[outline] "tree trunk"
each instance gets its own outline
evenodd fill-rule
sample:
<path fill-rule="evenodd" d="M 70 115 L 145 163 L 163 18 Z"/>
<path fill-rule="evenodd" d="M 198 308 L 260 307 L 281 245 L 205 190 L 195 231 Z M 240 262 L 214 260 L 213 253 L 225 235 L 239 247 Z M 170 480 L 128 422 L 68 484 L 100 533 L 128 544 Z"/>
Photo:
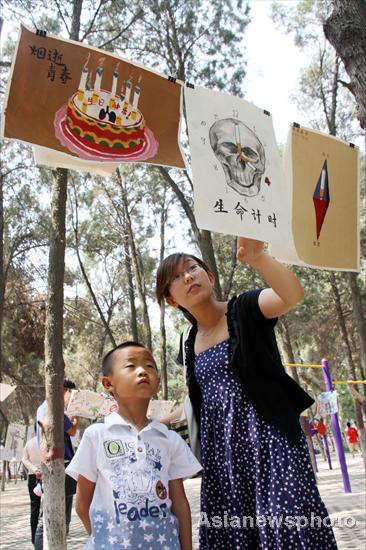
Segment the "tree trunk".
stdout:
<path fill-rule="evenodd" d="M 160 362 L 161 368 L 162 390 L 163 399 L 167 400 L 168 398 L 167 364 L 166 351 L 166 340 L 165 317 L 165 302 L 163 301 L 160 308 Z M 160 264 L 163 260 L 165 255 L 165 227 L 167 219 L 167 211 L 165 203 L 166 201 L 166 185 L 164 182 L 164 189 L 161 207 L 160 224 Z"/>
<path fill-rule="evenodd" d="M 300 416 L 300 424 L 303 431 L 305 435 L 308 448 L 312 467 L 315 478 L 316 482 L 317 481 L 316 470 L 316 461 L 310 433 L 309 430 L 307 417 L 305 416 Z"/>
<path fill-rule="evenodd" d="M 328 280 L 331 286 L 336 311 L 338 322 L 342 336 L 345 348 L 347 359 L 349 376 L 354 380 L 356 379 L 356 374 L 355 367 L 353 359 L 351 347 L 348 335 L 348 332 L 342 308 L 341 300 L 336 279 L 334 273 L 329 272 L 328 276 Z"/>
<path fill-rule="evenodd" d="M 142 309 L 143 321 L 145 331 L 146 345 L 151 351 L 152 348 L 152 338 L 151 329 L 146 300 L 146 290 L 143 269 L 141 269 L 140 265 L 138 252 L 136 248 L 132 226 L 132 222 L 128 208 L 128 202 L 126 190 L 121 174 L 118 168 L 117 168 L 116 172 L 120 189 L 123 208 L 129 240 L 129 246 L 131 251 L 133 266 L 134 264 L 135 275 L 137 284 L 137 288 Z"/>
<path fill-rule="evenodd" d="M 349 83 L 340 82 L 347 87 L 355 97 L 357 108 L 357 115 L 362 128 L 366 130 L 366 0 L 332 0 L 333 12 L 323 25 L 324 34 L 332 45 L 343 62 L 350 79 Z M 352 293 L 353 313 L 360 336 L 361 360 L 362 370 L 365 366 L 366 348 L 365 323 L 362 312 L 362 306 L 357 281 L 357 275 L 353 273 L 348 273 L 349 281 Z M 333 292 L 335 299 L 338 317 L 347 352 L 349 368 L 352 379 L 356 379 L 356 372 L 352 357 L 351 348 L 341 307 L 339 294 L 337 298 L 336 280 L 333 274 L 330 278 Z M 355 400 L 355 419 L 359 431 L 365 471 L 366 473 L 366 430 L 363 420 L 360 404 Z M 337 93 L 332 93 L 332 104 L 335 114 Z M 331 134 L 336 135 L 335 115 L 334 123 L 329 129 Z M 333 88 L 335 91 L 335 82 Z"/>
<path fill-rule="evenodd" d="M 224 286 L 222 298 L 225 301 L 227 301 L 231 292 L 233 281 L 234 276 L 237 265 L 237 239 L 232 240 L 231 257 L 231 267 L 229 272 L 224 282 Z"/>
<path fill-rule="evenodd" d="M 114 336 L 110 327 L 102 311 L 96 296 L 90 282 L 83 263 L 80 255 L 78 239 L 77 233 L 74 228 L 76 248 L 76 252 L 79 264 L 80 269 L 82 273 L 85 283 L 88 289 L 93 302 L 96 308 L 102 323 L 109 338 L 113 346 L 116 347 L 116 342 Z"/>
<path fill-rule="evenodd" d="M 5 293 L 4 266 L 4 213 L 3 190 L 3 178 L 4 177 L 0 176 L 0 380 L 2 379 L 3 365 L 3 348 L 2 344 L 3 322 L 4 303 Z"/>
<path fill-rule="evenodd" d="M 340 297 L 334 273 L 330 272 L 328 276 L 328 279 L 331 285 L 337 314 L 338 321 L 341 331 L 346 351 L 349 375 L 350 379 L 355 380 L 357 379 L 355 366 L 353 360 L 350 342 L 348 337 L 348 333 L 345 320 L 342 309 Z M 355 400 L 355 420 L 360 436 L 363 459 L 364 459 L 365 472 L 366 474 L 366 429 L 363 420 L 361 406 L 359 402 Z M 356 389 L 358 389 L 356 385 Z"/>
<path fill-rule="evenodd" d="M 293 352 L 290 333 L 288 325 L 286 319 L 283 315 L 279 320 L 277 326 L 278 330 L 278 334 L 281 347 L 286 363 L 295 364 L 295 357 Z M 300 384 L 299 376 L 296 367 L 289 367 L 285 369 L 295 381 Z"/>
<path fill-rule="evenodd" d="M 333 46 L 342 60 L 346 70 L 350 78 L 350 83 L 345 84 L 355 97 L 357 104 L 357 115 L 362 128 L 366 129 L 366 4 L 365 0 L 332 0 L 333 8 L 333 12 L 325 22 L 323 26 L 324 33 L 326 37 Z"/>
<path fill-rule="evenodd" d="M 359 287 L 357 278 L 357 274 L 353 272 L 348 272 L 348 278 L 352 294 L 353 316 L 356 323 L 360 346 L 360 356 L 361 368 L 362 372 L 366 372 L 366 323 L 365 318 L 363 313 L 361 292 Z M 366 393 L 366 385 L 362 385 L 365 387 L 363 389 Z"/>
<path fill-rule="evenodd" d="M 6 416 L 0 407 L 0 415 L 2 416 L 3 420 L 4 421 L 0 423 L 0 439 L 5 441 L 9 422 Z M 2 474 L 1 487 L 1 492 L 5 491 L 5 487 L 6 467 L 6 461 L 4 461 L 3 464 Z"/>
<path fill-rule="evenodd" d="M 72 218 L 72 222 L 75 241 L 75 249 L 79 265 L 83 278 L 98 314 L 108 336 L 114 348 L 116 345 L 115 339 L 110 327 L 110 322 L 107 321 L 99 304 L 98 300 L 90 282 L 83 263 L 80 252 L 79 231 L 79 208 L 78 203 L 77 192 L 74 188 L 75 208 L 75 219 L 73 212 Z"/>
<path fill-rule="evenodd" d="M 277 325 L 279 341 L 284 358 L 286 363 L 294 364 L 296 362 L 291 340 L 291 336 L 287 320 L 285 316 L 281 316 Z M 307 373 L 307 368 L 300 368 L 300 372 L 296 367 L 292 367 L 285 370 L 293 377 L 296 382 L 301 386 L 303 381 L 309 386 L 313 395 L 320 393 L 323 391 L 322 387 L 317 380 L 313 379 L 311 372 L 311 367 L 309 370 L 310 374 Z M 299 376 L 299 371 L 301 374 L 301 379 Z"/>
<path fill-rule="evenodd" d="M 126 272 L 128 287 L 128 293 L 130 308 L 130 327 L 133 340 L 139 342 L 139 335 L 137 319 L 137 314 L 135 302 L 135 292 L 133 278 L 133 268 L 131 259 L 130 238 L 130 234 L 126 217 L 125 207 L 121 209 L 119 204 L 115 201 L 113 196 L 109 191 L 107 186 L 103 186 L 104 190 L 110 201 L 115 211 L 119 224 L 122 229 L 122 240 L 124 251 L 124 263 Z M 120 192 L 123 193 L 123 188 Z"/>
<path fill-rule="evenodd" d="M 135 296 L 133 279 L 131 259 L 131 253 L 129 243 L 129 239 L 127 235 L 126 222 L 125 217 L 123 214 L 125 230 L 125 235 L 123 239 L 123 244 L 125 255 L 125 266 L 128 284 L 128 291 L 130 307 L 130 323 L 132 338 L 135 342 L 139 340 L 137 320 L 137 315 L 135 301 Z"/>
<path fill-rule="evenodd" d="M 63 418 L 64 412 L 63 389 L 64 370 L 63 349 L 63 320 L 65 256 L 66 234 L 65 230 L 68 170 L 63 168 L 57 168 L 53 173 L 52 195 L 51 202 L 51 220 L 48 277 L 48 293 L 46 311 L 45 334 L 45 385 L 47 405 L 47 412 L 44 421 L 44 427 L 41 431 L 41 453 L 43 460 L 42 467 L 44 491 L 43 501 L 44 529 L 43 550 L 66 550 L 65 493 L 64 448 L 64 425 Z M 70 38 L 78 42 L 83 0 L 73 0 L 72 20 Z"/>
<path fill-rule="evenodd" d="M 65 495 L 64 486 L 65 482 L 64 465 L 64 440 L 63 419 L 64 411 L 63 390 L 64 366 L 62 345 L 63 341 L 63 292 L 65 261 L 65 223 L 68 171 L 62 168 L 58 168 L 53 173 L 51 209 L 51 222 L 48 277 L 48 294 L 46 312 L 45 339 L 45 383 L 47 406 L 47 411 L 41 435 L 42 466 L 44 490 L 43 504 L 44 524 L 44 549 L 61 550 L 66 549 L 65 524 Z"/>
<path fill-rule="evenodd" d="M 279 319 L 277 326 L 278 330 L 278 334 L 280 343 L 286 363 L 295 364 L 295 357 L 293 351 L 290 332 L 288 324 L 286 319 L 284 316 Z M 311 436 L 307 427 L 306 417 L 300 415 L 300 423 L 303 430 L 305 434 L 309 453 L 313 467 L 314 475 L 316 474 L 314 453 L 312 443 Z M 299 385 L 301 384 L 297 370 L 298 369 L 294 367 L 290 367 L 286 369 L 293 378 Z"/>
<path fill-rule="evenodd" d="M 221 285 L 219 277 L 211 235 L 211 232 L 206 230 L 198 230 L 198 234 L 196 236 L 198 245 L 201 251 L 202 257 L 209 267 L 215 278 L 214 287 L 215 295 L 218 300 L 223 300 Z"/>

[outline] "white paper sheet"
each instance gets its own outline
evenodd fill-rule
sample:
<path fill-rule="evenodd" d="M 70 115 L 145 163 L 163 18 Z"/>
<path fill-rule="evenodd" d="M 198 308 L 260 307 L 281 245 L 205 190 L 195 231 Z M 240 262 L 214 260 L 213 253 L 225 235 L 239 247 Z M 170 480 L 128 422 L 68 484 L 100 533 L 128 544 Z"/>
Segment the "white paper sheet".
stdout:
<path fill-rule="evenodd" d="M 240 235 L 269 242 L 282 242 L 289 239 L 290 231 L 290 199 L 286 193 L 283 170 L 275 138 L 271 116 L 247 101 L 218 92 L 197 87 L 185 89 L 185 99 L 193 173 L 195 217 L 200 228 L 235 235 Z"/>

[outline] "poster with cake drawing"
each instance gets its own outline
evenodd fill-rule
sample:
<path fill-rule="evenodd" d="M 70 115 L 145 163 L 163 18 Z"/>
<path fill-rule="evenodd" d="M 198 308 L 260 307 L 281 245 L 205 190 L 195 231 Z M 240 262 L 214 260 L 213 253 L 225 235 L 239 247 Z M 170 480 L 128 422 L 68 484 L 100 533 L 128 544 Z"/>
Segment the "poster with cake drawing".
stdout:
<path fill-rule="evenodd" d="M 333 136 L 295 125 L 290 128 L 284 157 L 287 191 L 291 198 L 293 243 L 275 243 L 271 248 L 272 254 L 284 261 L 299 265 L 303 265 L 332 270 L 359 271 L 360 252 L 359 217 L 359 152 L 358 148 Z"/>
<path fill-rule="evenodd" d="M 171 82 L 165 77 L 153 71 L 106 52 L 75 42 L 48 36 L 40 36 L 22 26 L 12 67 L 4 111 L 3 134 L 5 138 L 20 140 L 34 145 L 36 159 L 47 164 L 107 173 L 111 173 L 118 164 L 125 162 L 141 162 L 185 168 L 185 162 L 178 142 L 181 110 L 181 84 Z"/>
<path fill-rule="evenodd" d="M 245 236 L 269 242 L 282 242 L 289 238 L 290 226 L 290 202 L 286 194 L 282 166 L 275 138 L 271 114 L 242 99 L 202 88 L 184 89 L 193 177 L 195 217 L 200 228 L 228 234 Z"/>

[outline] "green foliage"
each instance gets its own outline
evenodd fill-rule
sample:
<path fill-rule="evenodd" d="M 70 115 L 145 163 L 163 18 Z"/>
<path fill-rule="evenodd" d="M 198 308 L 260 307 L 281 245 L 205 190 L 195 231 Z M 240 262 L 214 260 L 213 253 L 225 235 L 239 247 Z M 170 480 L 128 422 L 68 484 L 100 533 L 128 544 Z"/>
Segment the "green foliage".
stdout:
<path fill-rule="evenodd" d="M 133 58 L 140 60 L 148 65 L 168 73 L 182 80 L 220 89 L 225 89 L 234 94 L 239 95 L 243 93 L 242 85 L 245 73 L 245 60 L 241 43 L 245 28 L 249 21 L 249 7 L 247 2 L 215 0 L 209 2 L 197 0 L 149 0 L 140 4 L 145 14 L 138 24 L 140 36 L 138 41 L 135 34 L 131 36 L 127 48 Z"/>
<path fill-rule="evenodd" d="M 272 2 L 272 18 L 279 28 L 285 32 L 294 35 L 295 43 L 298 47 L 303 48 L 307 46 L 312 47 L 319 37 L 323 38 L 323 34 L 321 25 L 331 12 L 332 4 L 330 0 L 301 0 L 298 2 L 282 2 L 276 1 Z"/>

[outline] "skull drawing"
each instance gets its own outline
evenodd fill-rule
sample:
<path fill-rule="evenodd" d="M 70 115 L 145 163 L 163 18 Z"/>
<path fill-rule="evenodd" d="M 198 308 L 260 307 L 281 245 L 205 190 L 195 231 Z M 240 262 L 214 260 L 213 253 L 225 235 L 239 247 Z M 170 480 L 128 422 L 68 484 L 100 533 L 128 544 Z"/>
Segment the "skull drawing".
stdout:
<path fill-rule="evenodd" d="M 260 192 L 261 184 L 261 179 L 265 169 L 265 152 L 262 144 L 254 132 L 239 120 L 229 118 L 216 121 L 211 127 L 209 131 L 209 137 L 211 146 L 216 156 L 223 167 L 228 187 L 229 186 L 241 195 L 251 197 L 256 195 Z"/>

